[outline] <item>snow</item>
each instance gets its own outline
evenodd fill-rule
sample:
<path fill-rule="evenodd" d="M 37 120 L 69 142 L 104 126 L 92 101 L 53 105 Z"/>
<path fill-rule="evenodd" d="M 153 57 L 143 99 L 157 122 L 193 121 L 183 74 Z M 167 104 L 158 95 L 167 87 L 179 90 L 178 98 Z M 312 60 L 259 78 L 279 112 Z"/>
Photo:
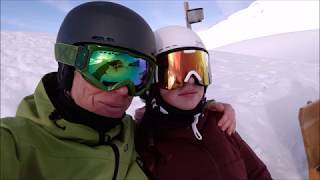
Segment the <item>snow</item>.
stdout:
<path fill-rule="evenodd" d="M 230 44 L 226 46 L 219 47 L 214 49 L 216 51 L 230 52 L 240 54 L 250 55 L 254 56 L 271 58 L 276 59 L 284 59 L 288 60 L 293 59 L 304 59 L 304 61 L 319 61 L 319 43 L 317 43 L 317 39 L 319 39 L 319 29 L 315 30 L 308 30 L 277 34 L 270 36 L 266 36 L 250 40 L 246 40 L 236 43 Z"/>
<path fill-rule="evenodd" d="M 17 106 L 23 97 L 32 93 L 43 75 L 49 72 L 56 71 L 57 69 L 57 64 L 54 59 L 53 45 L 55 41 L 55 37 L 51 35 L 37 33 L 15 32 L 11 32 L 1 31 L 1 117 L 14 115 L 16 110 Z"/>
<path fill-rule="evenodd" d="M 236 111 L 237 125 L 237 130 L 258 155 L 267 165 L 274 179 L 307 179 L 307 165 L 305 153 L 298 121 L 298 109 L 309 100 L 319 99 L 319 38 L 309 39 L 309 35 L 319 34 L 319 30 L 315 32 L 309 31 L 297 32 L 296 43 L 308 39 L 301 48 L 300 56 L 296 58 L 292 57 L 288 48 L 294 52 L 298 46 L 288 43 L 280 57 L 268 57 L 273 47 L 264 50 L 268 53 L 257 52 L 252 55 L 238 54 L 248 48 L 252 50 L 263 42 L 259 39 L 255 39 L 218 48 L 210 52 L 213 72 L 213 83 L 208 89 L 208 97 L 232 104 Z M 55 39 L 54 35 L 34 33 L 1 31 L 1 117 L 14 115 L 18 104 L 23 97 L 32 93 L 41 77 L 48 72 L 56 71 L 57 65 L 54 59 L 53 46 Z M 274 40 L 289 41 L 294 34 L 285 34 L 265 37 L 265 41 Z M 139 99 L 135 98 L 131 106 L 128 110 L 128 114 L 133 114 L 135 108 L 143 105 Z M 310 55 L 310 48 L 315 52 Z"/>
<path fill-rule="evenodd" d="M 307 179 L 307 162 L 298 117 L 299 108 L 303 106 L 309 100 L 319 100 L 319 29 L 277 34 L 243 41 L 216 48 L 211 51 L 211 55 L 213 74 L 213 83 L 208 90 L 210 96 L 219 101 L 227 102 L 233 105 L 236 110 L 237 116 L 237 130 L 246 141 L 266 164 L 275 179 Z"/>
<path fill-rule="evenodd" d="M 319 29 L 319 12 L 320 2 L 316 0 L 301 1 L 293 0 L 268 1 L 264 0 L 256 0 L 247 8 L 237 12 L 228 17 L 226 20 L 222 21 L 208 29 L 198 32 L 198 33 L 202 38 L 208 49 L 212 49 L 244 40 L 265 36 L 283 33 L 317 29 Z"/>
<path fill-rule="evenodd" d="M 306 171 L 307 165 L 302 138 L 299 125 L 298 116 L 299 107 L 303 105 L 309 100 L 319 99 L 319 61 L 307 62 L 298 59 L 292 60 L 278 59 L 274 59 L 222 52 L 213 52 L 214 63 L 213 66 L 214 78 L 212 86 L 208 90 L 210 96 L 219 101 L 227 102 L 233 105 L 236 111 L 237 117 L 237 130 L 246 141 L 265 162 L 275 179 L 306 179 L 307 176 Z"/>
<path fill-rule="evenodd" d="M 249 7 L 234 14 L 227 19 L 205 30 L 198 32 L 204 43 L 211 52 L 213 75 L 213 84 L 208 88 L 209 96 L 219 101 L 231 103 L 236 110 L 237 116 L 237 130 L 246 141 L 267 165 L 274 179 L 308 179 L 307 163 L 298 117 L 299 108 L 309 100 L 319 100 L 319 1 L 269 1 L 259 0 L 252 3 Z"/>
<path fill-rule="evenodd" d="M 232 104 L 236 112 L 237 130 L 254 151 L 266 164 L 274 179 L 308 179 L 307 162 L 298 119 L 299 108 L 303 106 L 307 101 L 319 99 L 319 1 L 255 1 L 247 8 L 232 15 L 226 20 L 198 33 L 210 51 L 211 67 L 213 74 L 213 82 L 208 89 L 207 98 Z M 56 36 L 51 34 L 1 31 L 1 117 L 13 116 L 19 103 L 23 97 L 32 94 L 37 84 L 44 74 L 57 70 L 57 65 L 55 61 L 53 48 Z M 139 98 L 135 98 L 127 112 L 133 116 L 135 108 L 143 106 Z"/>

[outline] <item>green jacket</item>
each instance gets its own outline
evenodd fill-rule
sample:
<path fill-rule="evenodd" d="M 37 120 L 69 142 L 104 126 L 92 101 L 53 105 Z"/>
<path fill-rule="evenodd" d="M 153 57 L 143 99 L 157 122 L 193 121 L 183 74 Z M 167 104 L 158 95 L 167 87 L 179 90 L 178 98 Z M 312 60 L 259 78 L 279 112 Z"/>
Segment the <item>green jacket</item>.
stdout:
<path fill-rule="evenodd" d="M 63 128 L 57 127 L 48 117 L 54 108 L 47 95 L 44 86 L 42 82 L 40 82 L 33 95 L 25 97 L 18 107 L 16 117 L 6 118 L 1 119 L 0 129 L 1 145 L 0 172 L 1 180 L 24 179 L 57 179 L 61 180 L 78 179 L 130 179 L 147 179 L 143 171 L 136 160 L 137 156 L 134 145 L 134 131 L 135 125 L 131 117 L 127 115 L 122 120 L 123 126 L 119 125 L 109 131 L 105 134 L 107 142 L 103 145 L 98 145 L 99 136 L 97 131 L 86 126 L 79 124 L 69 122 L 63 119 L 58 120 L 56 123 Z"/>

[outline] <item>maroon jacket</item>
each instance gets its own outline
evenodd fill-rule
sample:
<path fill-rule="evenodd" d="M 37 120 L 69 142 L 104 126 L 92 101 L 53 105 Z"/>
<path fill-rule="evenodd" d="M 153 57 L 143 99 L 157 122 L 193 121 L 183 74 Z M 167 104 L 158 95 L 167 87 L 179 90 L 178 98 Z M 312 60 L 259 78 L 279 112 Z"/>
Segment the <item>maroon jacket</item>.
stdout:
<path fill-rule="evenodd" d="M 217 125 L 217 120 L 221 118 L 221 114 L 206 111 L 203 118 L 200 119 L 197 127 L 202 136 L 202 140 L 197 140 L 190 126 L 183 128 L 160 128 L 161 130 L 152 129 L 152 121 L 156 118 L 150 116 L 144 119 L 141 126 L 138 130 L 136 144 L 137 150 L 145 164 L 146 168 L 154 179 L 166 180 L 175 179 L 192 180 L 196 179 L 203 180 L 208 180 L 212 179 L 219 180 L 225 180 L 250 179 L 254 180 L 265 179 L 272 179 L 270 174 L 264 164 L 236 132 L 231 137 L 223 132 Z M 142 125 L 146 121 L 150 121 L 149 125 Z"/>

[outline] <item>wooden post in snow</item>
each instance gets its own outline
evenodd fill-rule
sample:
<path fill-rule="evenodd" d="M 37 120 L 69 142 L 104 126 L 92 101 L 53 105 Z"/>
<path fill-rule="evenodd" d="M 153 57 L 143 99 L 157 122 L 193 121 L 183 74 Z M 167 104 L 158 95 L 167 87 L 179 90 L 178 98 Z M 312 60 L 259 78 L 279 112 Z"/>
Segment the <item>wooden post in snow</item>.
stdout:
<path fill-rule="evenodd" d="M 186 24 L 187 28 L 192 29 L 191 25 L 188 20 L 188 15 L 189 5 L 188 0 L 185 0 L 184 3 L 184 9 Z"/>

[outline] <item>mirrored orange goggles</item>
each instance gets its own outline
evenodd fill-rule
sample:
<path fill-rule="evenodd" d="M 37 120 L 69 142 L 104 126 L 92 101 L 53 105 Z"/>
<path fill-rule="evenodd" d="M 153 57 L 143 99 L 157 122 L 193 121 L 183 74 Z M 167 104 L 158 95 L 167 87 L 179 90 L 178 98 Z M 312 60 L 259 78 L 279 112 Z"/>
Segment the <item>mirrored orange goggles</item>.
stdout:
<path fill-rule="evenodd" d="M 195 77 L 197 81 L 200 85 L 207 86 L 211 83 L 211 73 L 210 66 L 209 57 L 208 53 L 202 50 L 181 50 L 177 51 L 164 54 L 157 56 L 157 65 L 158 65 L 155 79 L 158 84 L 162 88 L 170 90 L 178 88 L 183 86 L 186 81 L 187 83 L 191 76 Z"/>

